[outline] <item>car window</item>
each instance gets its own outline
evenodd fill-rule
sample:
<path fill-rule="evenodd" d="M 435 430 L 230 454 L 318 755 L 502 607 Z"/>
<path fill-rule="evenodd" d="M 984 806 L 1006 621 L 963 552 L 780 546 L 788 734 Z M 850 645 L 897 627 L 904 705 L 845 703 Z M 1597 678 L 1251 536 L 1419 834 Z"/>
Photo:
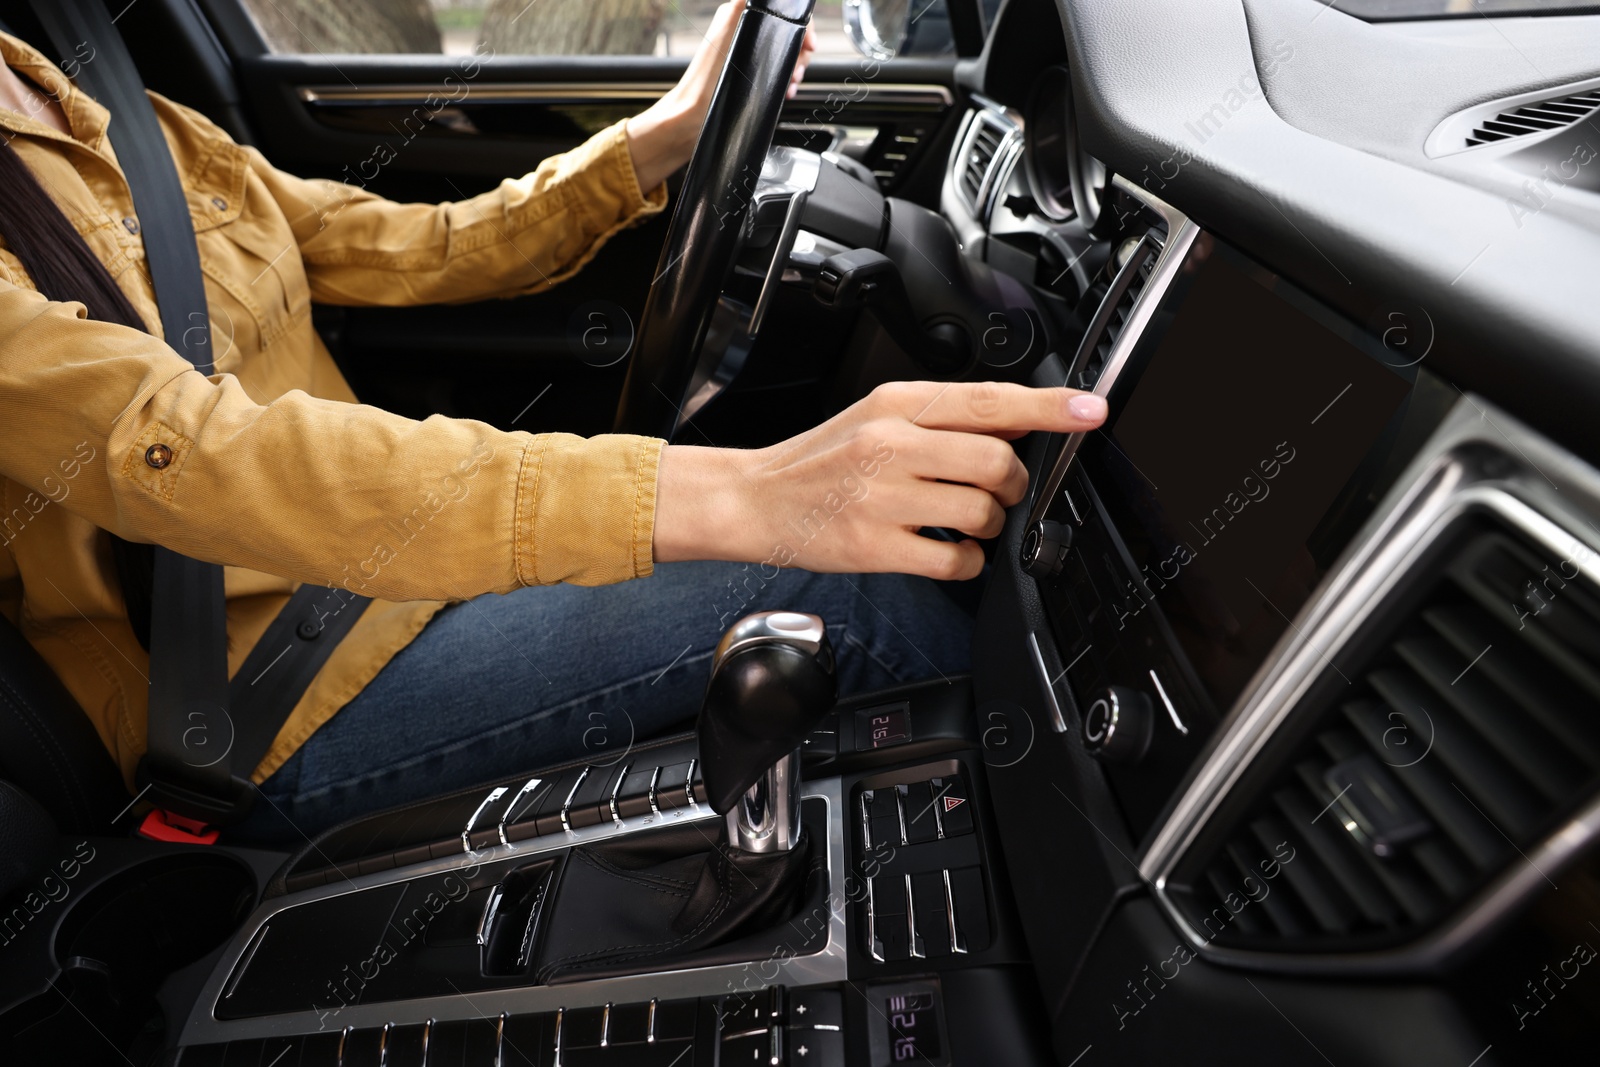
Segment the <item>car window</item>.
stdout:
<path fill-rule="evenodd" d="M 483 54 L 688 56 L 702 41 L 720 0 L 241 0 L 274 53 L 408 53 Z M 843 0 L 817 0 L 813 18 L 820 57 L 859 58 L 845 29 Z M 949 33 L 943 0 L 913 0 L 920 22 L 928 23 L 914 49 L 916 55 L 949 52 Z"/>

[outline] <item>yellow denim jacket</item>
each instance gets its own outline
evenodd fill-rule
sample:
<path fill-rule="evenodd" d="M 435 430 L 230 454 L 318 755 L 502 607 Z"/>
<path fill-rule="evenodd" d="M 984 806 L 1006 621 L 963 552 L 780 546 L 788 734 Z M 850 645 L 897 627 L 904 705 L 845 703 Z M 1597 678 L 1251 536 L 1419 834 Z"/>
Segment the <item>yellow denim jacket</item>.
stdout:
<path fill-rule="evenodd" d="M 254 777 L 260 782 L 377 674 L 445 602 L 537 584 L 613 582 L 650 574 L 659 440 L 504 432 L 482 423 L 434 417 L 418 422 L 359 404 L 312 327 L 311 303 L 394 306 L 473 301 L 542 291 L 579 270 L 611 234 L 665 206 L 665 190 L 641 194 L 621 124 L 482 196 L 442 205 L 394 204 L 353 186 L 287 176 L 195 112 L 151 94 L 186 190 L 204 274 L 217 373 L 205 378 L 164 342 L 131 196 L 106 136 L 109 114 L 31 47 L 0 33 L 0 54 L 11 68 L 61 99 L 73 136 L 0 108 L 0 128 L 150 325 L 150 334 L 86 319 L 82 304 L 51 302 L 38 293 L 16 257 L 0 243 L 0 487 L 0 605 L 85 709 L 129 780 L 146 743 L 147 658 L 127 622 L 104 530 L 226 566 L 230 674 L 239 666 L 298 582 L 338 586 L 377 598 L 304 694 Z M 171 462 L 158 468 L 145 455 L 155 443 L 171 448 Z"/>

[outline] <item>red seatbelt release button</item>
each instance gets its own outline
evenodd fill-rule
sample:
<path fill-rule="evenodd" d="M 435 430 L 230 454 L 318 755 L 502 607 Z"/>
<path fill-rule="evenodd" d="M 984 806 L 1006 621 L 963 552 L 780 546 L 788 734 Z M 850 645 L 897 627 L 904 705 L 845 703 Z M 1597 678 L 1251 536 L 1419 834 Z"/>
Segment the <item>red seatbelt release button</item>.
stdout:
<path fill-rule="evenodd" d="M 206 824 L 157 808 L 147 813 L 138 830 L 138 835 L 154 840 L 172 843 L 208 845 L 214 844 L 219 839 L 219 831 L 207 828 Z"/>

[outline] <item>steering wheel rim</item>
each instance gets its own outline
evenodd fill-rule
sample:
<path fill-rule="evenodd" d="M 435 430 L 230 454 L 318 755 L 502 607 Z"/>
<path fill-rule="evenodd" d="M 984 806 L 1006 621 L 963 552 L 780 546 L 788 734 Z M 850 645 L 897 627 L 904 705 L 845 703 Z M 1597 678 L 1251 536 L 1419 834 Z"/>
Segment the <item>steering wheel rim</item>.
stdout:
<path fill-rule="evenodd" d="M 618 406 L 616 430 L 669 438 L 679 426 L 685 394 L 714 309 L 738 250 L 740 236 L 762 166 L 774 136 L 790 75 L 798 58 L 814 0 L 747 0 L 682 186 L 644 308 Z"/>

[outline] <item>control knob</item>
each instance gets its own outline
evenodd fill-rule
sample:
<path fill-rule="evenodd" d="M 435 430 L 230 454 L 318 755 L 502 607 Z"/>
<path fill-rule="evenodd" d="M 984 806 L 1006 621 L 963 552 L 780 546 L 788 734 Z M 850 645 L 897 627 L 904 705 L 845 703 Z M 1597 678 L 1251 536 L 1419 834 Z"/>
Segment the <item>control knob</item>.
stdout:
<path fill-rule="evenodd" d="M 1153 733 L 1154 709 L 1150 698 L 1138 690 L 1122 686 L 1108 686 L 1090 704 L 1082 720 L 1082 740 L 1089 753 L 1104 763 L 1131 764 L 1141 759 L 1147 750 Z"/>
<path fill-rule="evenodd" d="M 1020 562 L 1025 572 L 1036 579 L 1043 579 L 1057 576 L 1063 568 L 1072 540 L 1072 528 L 1066 525 L 1052 520 L 1039 520 L 1032 525 L 1025 534 L 1020 549 Z"/>

